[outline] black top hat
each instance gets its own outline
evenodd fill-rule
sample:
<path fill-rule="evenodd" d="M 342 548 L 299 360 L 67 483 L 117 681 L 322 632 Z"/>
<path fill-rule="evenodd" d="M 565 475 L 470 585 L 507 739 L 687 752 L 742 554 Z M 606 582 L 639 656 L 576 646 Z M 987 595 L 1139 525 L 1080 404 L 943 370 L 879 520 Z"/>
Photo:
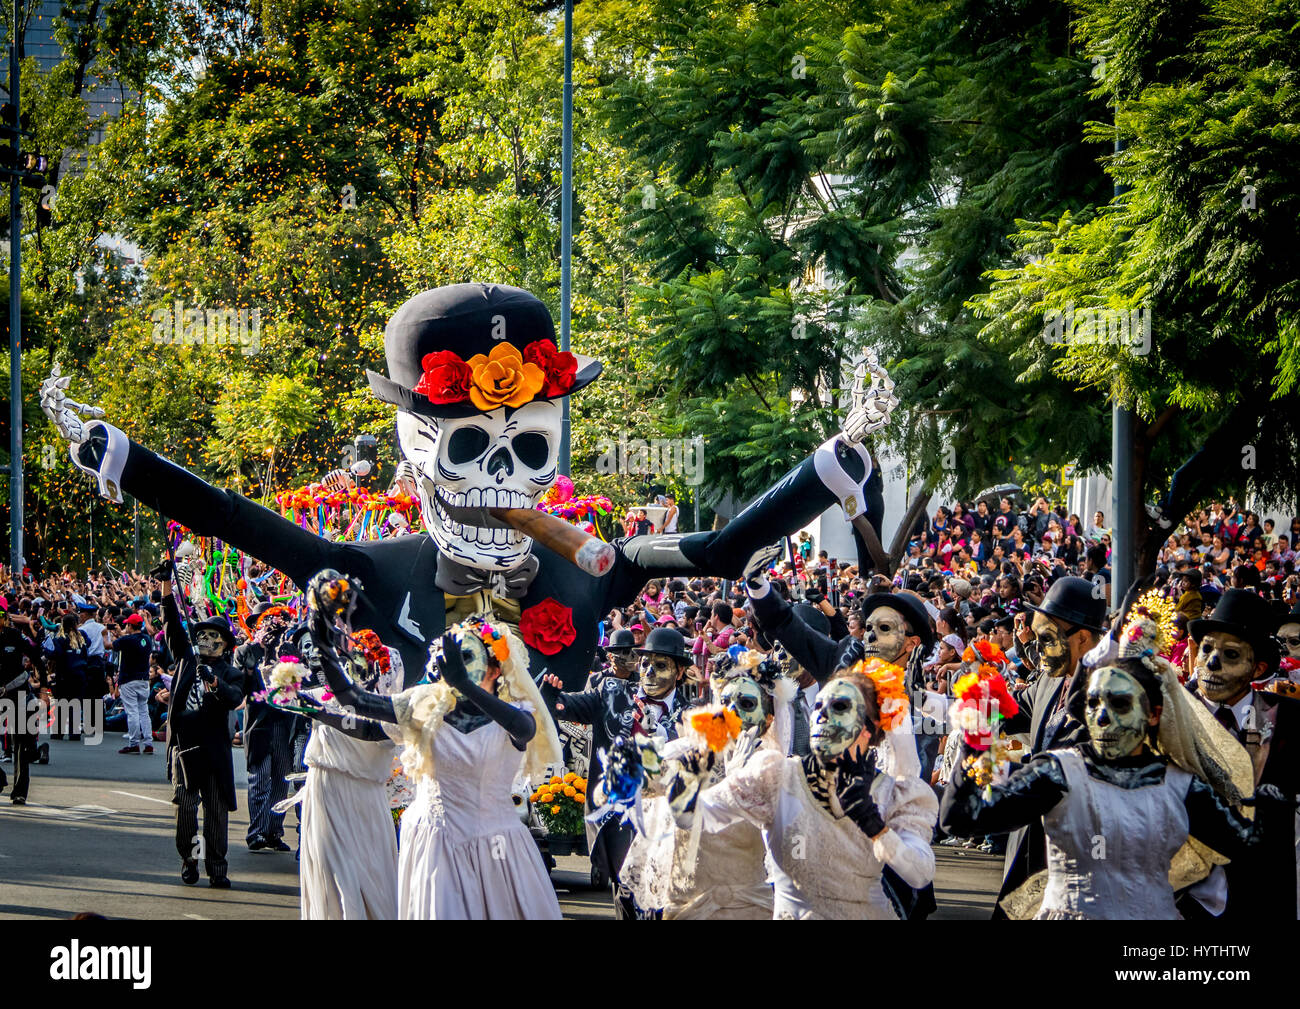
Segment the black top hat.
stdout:
<path fill-rule="evenodd" d="M 1041 605 L 1037 606 L 1026 605 L 1026 609 L 1059 619 L 1070 625 L 1103 633 L 1107 630 L 1106 621 L 1107 604 L 1104 595 L 1097 596 L 1093 582 L 1085 578 L 1074 576 L 1066 576 L 1055 581 L 1048 590 Z"/>
<path fill-rule="evenodd" d="M 606 651 L 621 652 L 630 652 L 635 646 L 635 639 L 633 634 L 630 630 L 624 629 L 618 629 L 613 632 L 606 647 Z"/>
<path fill-rule="evenodd" d="M 195 635 L 201 629 L 211 629 L 220 632 L 225 639 L 229 649 L 233 649 L 235 645 L 235 636 L 227 621 L 221 618 L 213 617 L 197 623 L 194 627 Z"/>
<path fill-rule="evenodd" d="M 1197 643 L 1205 634 L 1215 630 L 1233 634 L 1249 642 L 1254 649 L 1256 661 L 1267 662 L 1270 671 L 1277 665 L 1279 654 L 1277 643 L 1273 636 L 1277 623 L 1277 617 L 1271 610 L 1267 601 L 1254 592 L 1246 589 L 1227 589 L 1215 606 L 1209 618 L 1199 618 L 1188 622 L 1188 633 Z"/>
<path fill-rule="evenodd" d="M 657 627 L 648 634 L 642 647 L 634 649 L 639 654 L 653 654 L 662 655 L 689 663 L 690 656 L 686 649 L 685 639 L 681 633 L 672 627 Z"/>
<path fill-rule="evenodd" d="M 377 398 L 411 412 L 433 417 L 458 418 L 487 412 L 500 406 L 518 407 L 529 401 L 555 399 L 577 391 L 598 378 L 602 365 L 588 356 L 560 354 L 555 346 L 555 328 L 547 307 L 531 293 L 511 286 L 469 283 L 445 286 L 417 294 L 401 306 L 387 323 L 384 340 L 388 377 L 367 370 L 371 390 Z M 502 356 L 505 346 L 523 363 L 520 367 L 483 375 L 475 383 L 471 359 Z"/>
<path fill-rule="evenodd" d="M 881 592 L 868 595 L 861 604 L 861 613 L 864 619 L 874 610 L 883 606 L 892 608 L 904 615 L 914 635 L 920 637 L 922 648 L 928 652 L 933 646 L 934 639 L 928 612 L 920 599 L 913 595 L 905 593 L 887 593 Z"/>

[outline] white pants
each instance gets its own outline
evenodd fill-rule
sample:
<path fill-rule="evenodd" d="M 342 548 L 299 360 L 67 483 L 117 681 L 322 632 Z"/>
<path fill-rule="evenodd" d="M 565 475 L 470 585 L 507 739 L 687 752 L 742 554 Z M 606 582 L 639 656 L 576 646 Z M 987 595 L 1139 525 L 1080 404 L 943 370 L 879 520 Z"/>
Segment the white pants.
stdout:
<path fill-rule="evenodd" d="M 149 681 L 145 679 L 124 683 L 119 686 L 119 694 L 127 719 L 128 737 L 128 745 L 152 746 L 151 722 L 148 709 Z"/>

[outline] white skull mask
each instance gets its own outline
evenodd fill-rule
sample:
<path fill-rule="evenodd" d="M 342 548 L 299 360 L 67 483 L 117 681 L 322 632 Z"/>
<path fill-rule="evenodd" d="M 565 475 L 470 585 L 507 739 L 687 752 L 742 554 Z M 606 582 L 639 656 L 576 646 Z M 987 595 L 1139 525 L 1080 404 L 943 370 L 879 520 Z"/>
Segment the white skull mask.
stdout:
<path fill-rule="evenodd" d="M 534 401 L 509 411 L 505 408 L 464 418 L 436 419 L 398 411 L 397 432 L 404 457 L 417 469 L 424 522 L 441 551 L 465 566 L 492 571 L 510 571 L 526 560 L 533 541 L 516 530 L 482 528 L 453 521 L 440 503 L 462 506 L 533 508 L 556 478 L 561 414 L 560 401 Z"/>

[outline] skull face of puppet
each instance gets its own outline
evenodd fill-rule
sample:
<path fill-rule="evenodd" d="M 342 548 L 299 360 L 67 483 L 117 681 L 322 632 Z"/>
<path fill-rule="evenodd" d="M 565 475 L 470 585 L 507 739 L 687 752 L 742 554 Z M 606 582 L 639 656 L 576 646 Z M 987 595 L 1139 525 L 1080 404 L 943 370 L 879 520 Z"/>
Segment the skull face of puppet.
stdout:
<path fill-rule="evenodd" d="M 870 657 L 877 657 L 891 663 L 899 661 L 903 656 L 909 634 L 906 621 L 902 614 L 889 606 L 880 606 L 866 616 L 863 640 L 865 656 Z"/>
<path fill-rule="evenodd" d="M 1102 759 L 1113 760 L 1132 754 L 1143 742 L 1146 737 L 1151 713 L 1150 703 L 1145 690 L 1131 674 L 1120 668 L 1109 666 L 1095 669 L 1089 680 L 1085 716 L 1093 749 Z"/>
<path fill-rule="evenodd" d="M 1282 645 L 1284 654 L 1294 659 L 1300 659 L 1300 622 L 1289 622 L 1280 626 L 1277 635 Z"/>
<path fill-rule="evenodd" d="M 220 658 L 226 650 L 226 639 L 217 631 L 210 628 L 198 628 L 195 637 L 195 651 L 201 659 L 212 660 Z"/>
<path fill-rule="evenodd" d="M 640 664 L 640 685 L 648 697 L 659 699 L 666 697 L 675 688 L 680 667 L 677 661 L 667 656 L 649 654 L 642 656 Z"/>
<path fill-rule="evenodd" d="M 859 689 L 853 684 L 844 680 L 834 680 L 819 692 L 812 713 L 810 731 L 810 749 L 824 763 L 831 761 L 853 745 L 863 730 L 869 727 L 866 703 Z"/>
<path fill-rule="evenodd" d="M 731 709 L 740 719 L 746 729 L 764 725 L 766 719 L 761 688 L 752 678 L 742 676 L 730 679 L 723 684 L 720 693 L 720 701 L 722 705 Z"/>
<path fill-rule="evenodd" d="M 1228 703 L 1236 700 L 1247 690 L 1254 675 L 1256 663 L 1253 646 L 1241 637 L 1218 630 L 1206 633 L 1199 642 L 1195 662 L 1195 668 L 1199 690 L 1207 699 L 1220 703 Z"/>
<path fill-rule="evenodd" d="M 533 401 L 517 409 L 504 408 L 464 418 L 430 418 L 399 410 L 397 421 L 398 436 L 404 458 L 416 468 L 424 522 L 441 551 L 461 564 L 482 570 L 509 571 L 524 561 L 532 548 L 532 540 L 514 529 L 483 528 L 454 521 L 444 506 L 533 508 L 556 479 L 561 411 L 560 401 Z"/>
<path fill-rule="evenodd" d="M 1047 676 L 1060 677 L 1069 673 L 1070 646 L 1064 629 L 1060 627 L 1056 621 L 1042 613 L 1034 612 L 1031 628 L 1036 636 L 1040 654 L 1040 663 Z"/>

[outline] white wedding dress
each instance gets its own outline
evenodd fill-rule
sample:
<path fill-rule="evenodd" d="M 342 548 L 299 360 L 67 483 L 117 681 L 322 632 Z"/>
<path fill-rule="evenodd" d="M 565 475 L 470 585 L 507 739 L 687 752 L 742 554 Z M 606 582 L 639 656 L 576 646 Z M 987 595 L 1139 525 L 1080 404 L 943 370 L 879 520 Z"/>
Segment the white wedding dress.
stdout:
<path fill-rule="evenodd" d="M 392 772 L 393 743 L 362 741 L 319 722 L 313 726 L 305 757 L 309 768 L 305 785 L 293 799 L 301 802 L 300 871 L 300 905 L 302 920 L 391 920 L 397 917 L 397 848 L 386 784 Z"/>
<path fill-rule="evenodd" d="M 415 798 L 402 815 L 398 881 L 398 917 L 402 919 L 560 919 L 560 908 L 540 853 L 511 798 L 513 783 L 525 757 L 501 726 L 493 721 L 466 734 L 445 723 L 429 734 L 423 731 L 430 707 L 429 686 L 420 685 L 394 696 L 398 732 L 408 748 L 408 766 L 433 772 L 411 774 L 417 779 Z M 515 706 L 531 713 L 532 705 L 518 702 Z"/>
<path fill-rule="evenodd" d="M 873 842 L 850 818 L 835 816 L 819 803 L 808 786 L 799 757 L 785 757 L 777 749 L 760 748 L 739 769 L 729 771 L 720 783 L 702 792 L 697 802 L 697 815 L 703 816 L 703 831 L 719 832 L 743 820 L 764 831 L 774 896 L 773 917 L 779 919 L 897 919 L 897 915 L 882 886 L 881 873 L 886 863 L 911 887 L 921 888 L 933 880 L 935 860 L 930 841 L 939 806 L 931 788 L 913 775 L 878 774 L 870 790 L 889 830 Z"/>

